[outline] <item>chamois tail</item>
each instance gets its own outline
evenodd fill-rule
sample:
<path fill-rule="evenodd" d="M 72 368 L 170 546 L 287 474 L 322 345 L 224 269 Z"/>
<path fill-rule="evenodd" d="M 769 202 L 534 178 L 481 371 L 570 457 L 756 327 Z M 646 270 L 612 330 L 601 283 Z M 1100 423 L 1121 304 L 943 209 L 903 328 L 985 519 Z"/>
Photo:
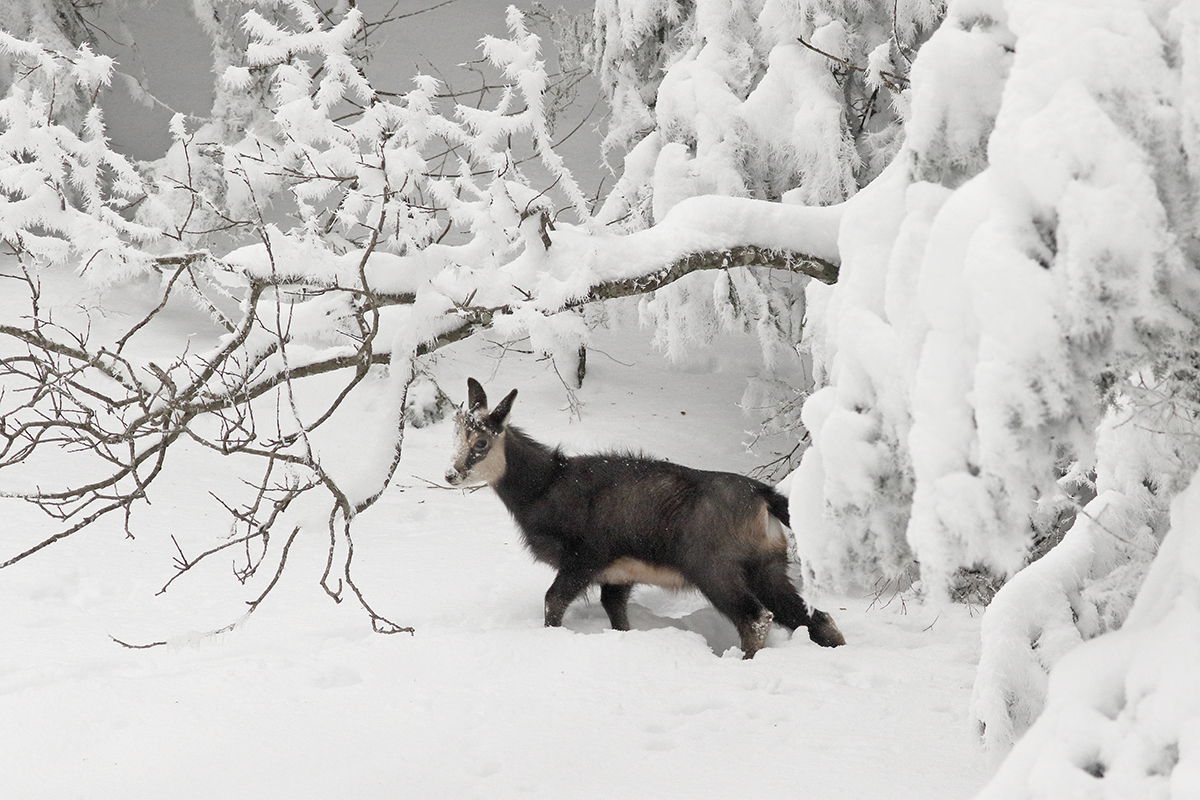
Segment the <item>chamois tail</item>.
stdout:
<path fill-rule="evenodd" d="M 767 502 L 769 513 L 776 518 L 786 526 L 790 528 L 790 520 L 789 503 L 788 499 L 773 488 L 764 484 L 759 484 L 758 489 L 760 496 Z"/>

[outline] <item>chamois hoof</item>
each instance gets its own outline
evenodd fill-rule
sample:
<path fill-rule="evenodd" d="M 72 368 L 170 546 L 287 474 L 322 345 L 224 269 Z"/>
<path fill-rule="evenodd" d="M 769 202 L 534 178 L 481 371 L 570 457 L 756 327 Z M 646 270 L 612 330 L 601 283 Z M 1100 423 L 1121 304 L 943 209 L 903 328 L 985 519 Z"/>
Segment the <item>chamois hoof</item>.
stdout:
<path fill-rule="evenodd" d="M 764 609 L 761 615 L 756 620 L 744 624 L 739 631 L 741 639 L 741 647 L 743 651 L 743 660 L 750 660 L 765 644 L 767 636 L 774 618 L 773 612 Z"/>
<path fill-rule="evenodd" d="M 829 614 L 815 609 L 811 614 L 808 626 L 810 639 L 817 644 L 824 647 L 834 647 L 841 646 L 846 644 L 845 638 L 838 628 Z"/>

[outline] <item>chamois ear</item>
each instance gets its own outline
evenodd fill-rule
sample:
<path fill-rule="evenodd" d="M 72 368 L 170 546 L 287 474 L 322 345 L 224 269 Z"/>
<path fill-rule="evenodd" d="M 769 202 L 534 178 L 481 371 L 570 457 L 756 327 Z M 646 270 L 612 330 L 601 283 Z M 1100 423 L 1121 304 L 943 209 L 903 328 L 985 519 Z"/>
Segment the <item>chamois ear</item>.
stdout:
<path fill-rule="evenodd" d="M 468 411 L 475 411 L 482 408 L 486 408 L 487 404 L 487 396 L 481 384 L 475 378 L 467 377 L 468 397 L 468 401 L 467 405 Z"/>
<path fill-rule="evenodd" d="M 505 420 L 510 412 L 514 401 L 517 395 L 517 390 L 513 389 L 505 398 L 498 403 L 489 416 L 489 421 L 497 428 L 501 428 Z"/>

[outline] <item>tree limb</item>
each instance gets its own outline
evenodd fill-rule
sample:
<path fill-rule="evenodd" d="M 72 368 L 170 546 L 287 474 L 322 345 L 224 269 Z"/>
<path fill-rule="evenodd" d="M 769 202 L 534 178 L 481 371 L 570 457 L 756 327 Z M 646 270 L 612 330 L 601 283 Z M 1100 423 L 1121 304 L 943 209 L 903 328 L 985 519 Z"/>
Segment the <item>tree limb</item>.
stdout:
<path fill-rule="evenodd" d="M 638 277 L 616 280 L 596 285 L 576 305 L 593 301 L 639 295 L 662 288 L 693 272 L 708 270 L 725 270 L 738 267 L 764 267 L 804 274 L 830 285 L 837 281 L 839 269 L 837 265 L 815 256 L 748 245 L 731 247 L 727 250 L 698 252 L 685 255 L 658 271 Z"/>

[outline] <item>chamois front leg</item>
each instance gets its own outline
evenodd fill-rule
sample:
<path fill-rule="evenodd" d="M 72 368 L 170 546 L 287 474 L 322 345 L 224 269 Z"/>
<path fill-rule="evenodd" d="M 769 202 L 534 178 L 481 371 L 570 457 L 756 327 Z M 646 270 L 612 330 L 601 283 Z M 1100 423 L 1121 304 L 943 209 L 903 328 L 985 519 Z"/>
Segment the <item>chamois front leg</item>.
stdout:
<path fill-rule="evenodd" d="M 586 569 L 562 567 L 547 592 L 545 598 L 545 627 L 560 627 L 567 607 L 585 590 L 597 572 L 593 569 Z"/>

